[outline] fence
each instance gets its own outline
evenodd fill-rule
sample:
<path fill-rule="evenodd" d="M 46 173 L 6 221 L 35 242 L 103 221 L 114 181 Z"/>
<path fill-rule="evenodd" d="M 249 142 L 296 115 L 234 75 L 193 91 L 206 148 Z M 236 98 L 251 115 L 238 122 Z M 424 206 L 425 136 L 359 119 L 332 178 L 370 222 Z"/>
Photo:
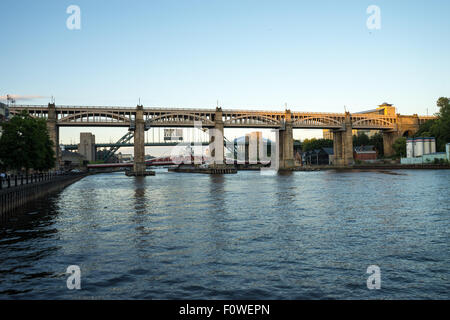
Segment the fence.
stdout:
<path fill-rule="evenodd" d="M 0 217 L 3 219 L 7 215 L 13 212 L 18 208 L 49 193 L 59 190 L 76 181 L 88 175 L 84 173 L 74 173 L 64 174 L 48 173 L 44 174 L 38 174 L 18 176 L 10 176 L 0 183 L 1 187 L 0 192 Z"/>

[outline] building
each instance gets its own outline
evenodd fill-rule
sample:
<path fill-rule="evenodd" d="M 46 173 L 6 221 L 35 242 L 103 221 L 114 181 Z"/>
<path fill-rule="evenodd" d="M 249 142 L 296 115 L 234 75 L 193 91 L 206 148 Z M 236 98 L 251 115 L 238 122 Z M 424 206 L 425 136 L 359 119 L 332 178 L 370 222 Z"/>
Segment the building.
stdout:
<path fill-rule="evenodd" d="M 389 116 L 396 116 L 396 107 L 391 104 L 384 102 L 375 109 L 368 110 L 360 112 L 354 113 L 357 114 L 375 114 Z"/>
<path fill-rule="evenodd" d="M 7 105 L 2 103 L 0 103 L 0 122 L 6 121 L 9 117 L 9 110 Z"/>
<path fill-rule="evenodd" d="M 0 103 L 0 137 L 2 133 L 2 123 L 8 120 L 9 116 L 9 110 L 7 105 L 2 103 Z"/>
<path fill-rule="evenodd" d="M 269 160 L 264 158 L 270 157 L 270 145 L 271 141 L 262 137 L 262 132 L 256 131 L 245 135 L 245 136 L 234 139 L 233 142 L 235 153 L 234 157 L 231 154 L 227 155 L 234 159 L 235 158 L 239 161 L 252 162 L 256 163 L 262 160 Z"/>
<path fill-rule="evenodd" d="M 447 143 L 446 146 L 446 156 L 448 161 L 450 161 L 450 143 Z"/>
<path fill-rule="evenodd" d="M 123 154 L 119 152 L 117 156 L 118 158 L 119 163 L 126 163 L 133 162 L 134 160 L 134 158 L 132 154 Z"/>
<path fill-rule="evenodd" d="M 387 116 L 396 116 L 396 107 L 391 104 L 384 102 L 383 104 L 379 105 L 380 106 L 376 109 L 379 113 L 379 114 Z"/>
<path fill-rule="evenodd" d="M 61 153 L 61 160 L 64 165 L 64 167 L 68 167 L 79 166 L 83 165 L 86 160 L 85 157 L 80 154 L 76 152 L 72 152 L 67 150 L 62 150 Z"/>
<path fill-rule="evenodd" d="M 407 158 L 401 158 L 401 164 L 422 164 L 433 163 L 437 161 L 450 161 L 450 143 L 446 143 L 446 152 L 436 152 L 436 142 L 434 137 L 420 137 L 416 138 L 407 138 L 407 144 L 406 148 Z"/>
<path fill-rule="evenodd" d="M 354 148 L 354 150 L 353 154 L 355 161 L 373 161 L 377 160 L 378 153 L 375 148 L 376 147 L 369 145 L 371 146 L 359 146 Z"/>
<path fill-rule="evenodd" d="M 80 142 L 78 146 L 78 152 L 83 156 L 84 156 L 87 161 L 92 162 L 96 160 L 95 134 L 89 133 L 82 133 L 84 132 L 80 133 Z"/>
<path fill-rule="evenodd" d="M 330 129 L 323 129 L 323 139 L 333 140 L 333 131 Z M 368 130 L 352 130 L 352 135 L 357 135 L 359 132 L 363 132 L 369 135 L 368 133 L 371 132 Z"/>
<path fill-rule="evenodd" d="M 323 148 L 317 149 L 305 152 L 302 154 L 301 159 L 303 163 L 303 165 L 330 165 L 333 163 L 334 159 L 334 155 L 333 148 L 327 148 Z"/>
<path fill-rule="evenodd" d="M 332 130 L 328 129 L 323 129 L 323 139 L 333 140 L 333 134 Z"/>

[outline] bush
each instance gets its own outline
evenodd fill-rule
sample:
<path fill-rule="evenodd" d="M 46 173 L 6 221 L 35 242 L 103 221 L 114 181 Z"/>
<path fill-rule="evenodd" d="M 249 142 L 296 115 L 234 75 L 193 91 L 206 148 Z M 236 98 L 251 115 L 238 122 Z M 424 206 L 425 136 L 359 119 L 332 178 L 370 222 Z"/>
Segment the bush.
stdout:
<path fill-rule="evenodd" d="M 406 138 L 402 137 L 397 139 L 396 139 L 393 145 L 393 148 L 397 157 L 405 157 L 406 155 Z"/>

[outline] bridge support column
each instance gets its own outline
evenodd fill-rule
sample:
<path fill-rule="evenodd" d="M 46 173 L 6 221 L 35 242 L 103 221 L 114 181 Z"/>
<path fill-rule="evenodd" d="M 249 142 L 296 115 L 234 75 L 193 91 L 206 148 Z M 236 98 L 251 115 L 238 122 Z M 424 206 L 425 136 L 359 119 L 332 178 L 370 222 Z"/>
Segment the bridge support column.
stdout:
<path fill-rule="evenodd" d="M 133 176 L 144 176 L 146 171 L 145 156 L 145 124 L 143 116 L 143 106 L 138 104 L 136 111 L 135 125 L 134 140 L 134 155 Z"/>
<path fill-rule="evenodd" d="M 81 132 L 80 135 L 80 142 L 78 146 L 78 150 L 80 154 L 84 156 L 88 161 L 95 161 L 96 159 L 95 135 L 92 135 L 92 133 L 85 133 Z"/>
<path fill-rule="evenodd" d="M 353 151 L 353 143 L 352 126 L 350 114 L 347 111 L 343 130 L 335 131 L 334 130 L 333 135 L 334 161 L 334 165 L 343 165 L 345 166 L 354 164 Z"/>
<path fill-rule="evenodd" d="M 336 165 L 342 165 L 343 163 L 342 159 L 343 159 L 342 151 L 343 147 L 342 140 L 342 132 L 340 131 L 333 131 L 333 147 L 334 159 L 333 164 Z"/>
<path fill-rule="evenodd" d="M 395 141 L 398 136 L 397 132 L 391 132 L 387 131 L 389 132 L 383 132 L 383 145 L 384 155 L 385 157 L 389 157 L 394 155 L 394 152 L 393 145 Z"/>
<path fill-rule="evenodd" d="M 279 169 L 284 170 L 292 168 L 295 166 L 294 161 L 294 151 L 293 128 L 293 124 L 290 110 L 286 110 L 285 115 L 285 121 L 284 126 L 280 129 L 279 134 L 278 144 L 279 158 Z"/>
<path fill-rule="evenodd" d="M 224 125 L 222 117 L 223 117 L 222 109 L 218 107 L 215 113 L 215 125 L 213 129 L 209 129 L 210 142 L 209 147 L 211 158 L 210 167 L 219 167 L 225 164 L 224 157 Z"/>
<path fill-rule="evenodd" d="M 47 128 L 49 135 L 50 139 L 53 143 L 53 148 L 55 156 L 55 169 L 59 169 L 59 161 L 60 157 L 59 146 L 59 128 L 57 124 L 57 122 L 56 107 L 54 103 L 49 103 L 48 105 L 48 109 Z"/>

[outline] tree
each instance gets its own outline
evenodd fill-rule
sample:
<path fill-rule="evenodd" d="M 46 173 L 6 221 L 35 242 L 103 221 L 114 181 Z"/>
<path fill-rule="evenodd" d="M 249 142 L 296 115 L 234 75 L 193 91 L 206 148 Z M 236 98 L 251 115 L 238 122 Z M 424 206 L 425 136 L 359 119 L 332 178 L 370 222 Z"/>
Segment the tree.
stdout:
<path fill-rule="evenodd" d="M 438 118 L 432 129 L 437 141 L 437 147 L 438 151 L 445 151 L 445 147 L 446 143 L 450 142 L 450 102 L 449 98 L 442 97 L 438 99 L 437 104 L 440 108 L 438 115 L 437 113 Z"/>
<path fill-rule="evenodd" d="M 380 157 L 384 156 L 384 150 L 383 137 L 382 133 L 375 133 L 369 140 L 369 145 L 373 145 L 378 152 L 378 156 Z"/>
<path fill-rule="evenodd" d="M 364 146 L 369 145 L 370 141 L 369 137 L 364 133 L 358 133 L 357 135 L 353 135 L 353 146 Z"/>
<path fill-rule="evenodd" d="M 43 119 L 32 118 L 27 111 L 23 111 L 22 113 L 13 117 L 10 121 L 3 124 L 3 133 L 0 139 L 0 161 L 5 168 L 18 170 L 25 169 L 27 170 L 31 168 L 41 171 L 51 169 L 55 163 L 55 155 L 53 149 L 53 143 L 50 139 L 45 120 Z"/>
<path fill-rule="evenodd" d="M 332 148 L 333 146 L 333 140 L 327 139 L 319 139 L 314 138 L 310 139 L 305 139 L 302 144 L 302 151 L 304 152 L 311 151 L 315 149 L 326 148 L 324 147 Z"/>
<path fill-rule="evenodd" d="M 449 98 L 442 97 L 438 99 L 436 104 L 440 109 L 438 113 L 436 114 L 437 118 L 433 120 L 430 120 L 421 125 L 418 131 L 415 135 L 416 137 L 425 136 L 436 137 L 436 149 L 441 152 L 445 151 L 445 147 L 446 143 L 450 142 L 450 102 Z"/>
<path fill-rule="evenodd" d="M 377 133 L 373 135 L 369 138 L 367 134 L 363 133 L 358 133 L 358 135 L 354 135 L 353 138 L 353 145 L 354 147 L 359 146 L 363 146 L 372 145 L 377 150 L 379 158 L 380 157 L 384 156 L 383 137 L 381 133 Z"/>
<path fill-rule="evenodd" d="M 393 149 L 395 152 L 396 156 L 401 157 L 405 157 L 406 155 L 406 139 L 405 137 L 401 137 L 397 139 L 396 139 L 393 145 Z"/>

